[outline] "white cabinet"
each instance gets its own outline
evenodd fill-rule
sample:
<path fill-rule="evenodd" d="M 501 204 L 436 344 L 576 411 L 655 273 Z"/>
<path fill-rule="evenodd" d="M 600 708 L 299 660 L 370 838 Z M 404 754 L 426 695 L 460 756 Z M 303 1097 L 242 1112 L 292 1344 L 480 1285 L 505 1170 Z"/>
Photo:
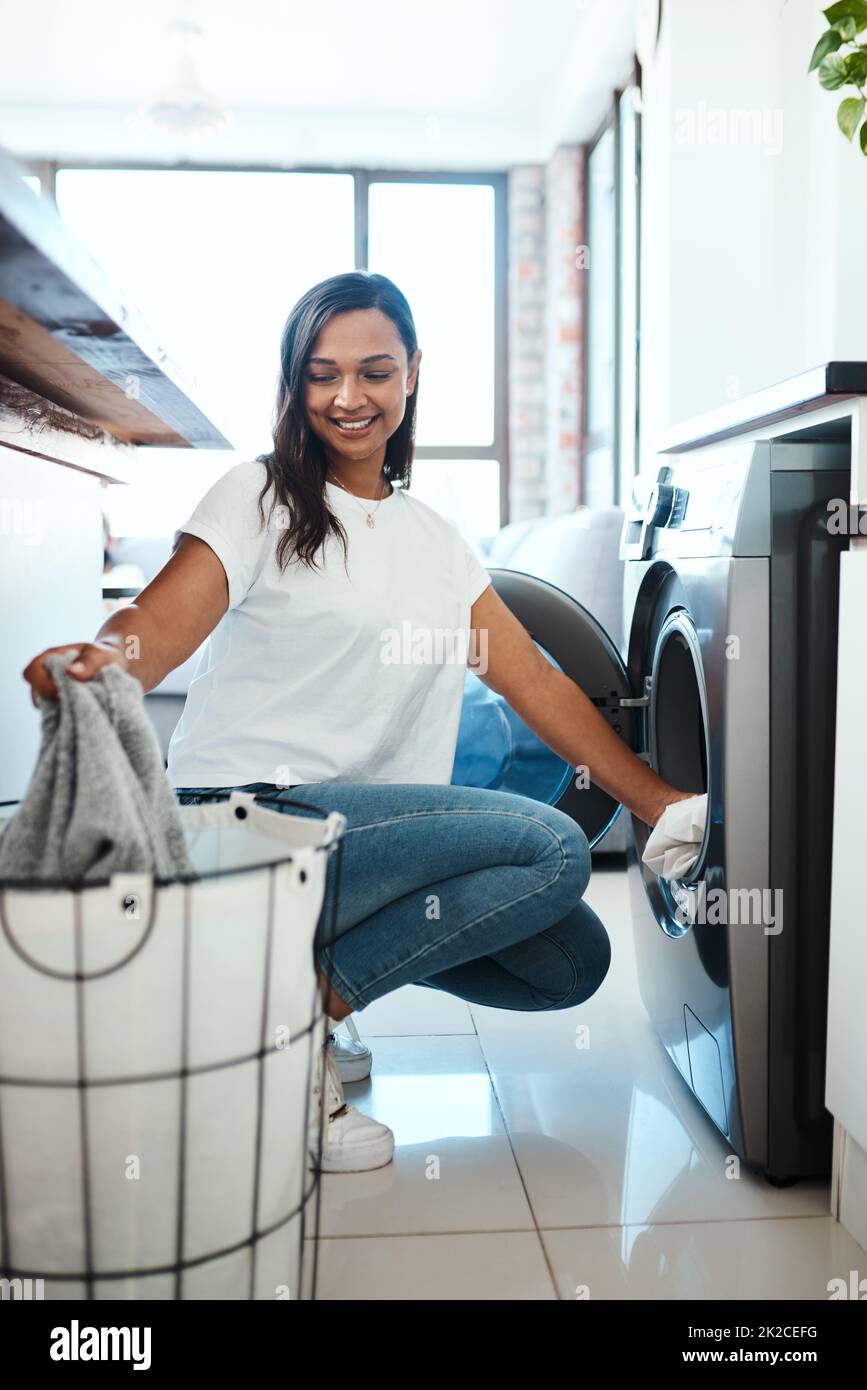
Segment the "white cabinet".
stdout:
<path fill-rule="evenodd" d="M 80 640 L 91 640 L 102 620 L 100 592 L 102 565 L 101 488 L 97 477 L 0 445 L 0 654 L 0 723 L 4 751 L 0 764 L 0 800 L 18 800 L 23 796 L 35 765 L 42 717 L 31 701 L 29 685 L 21 678 L 22 669 L 38 652 L 49 646 Z"/>

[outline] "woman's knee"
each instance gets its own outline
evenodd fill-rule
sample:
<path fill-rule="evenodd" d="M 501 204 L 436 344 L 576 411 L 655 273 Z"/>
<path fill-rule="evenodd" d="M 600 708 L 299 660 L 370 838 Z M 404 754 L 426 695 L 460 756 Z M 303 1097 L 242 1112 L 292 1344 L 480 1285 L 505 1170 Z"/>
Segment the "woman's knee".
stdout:
<path fill-rule="evenodd" d="M 540 1010 L 551 1011 L 573 1008 L 586 1002 L 600 988 L 609 971 L 612 955 L 610 939 L 602 922 L 585 904 L 581 904 L 579 911 L 570 915 L 569 921 L 562 923 L 542 934 L 551 949 L 559 955 L 562 965 L 562 981 L 559 989 L 548 988 L 540 992 Z"/>
<path fill-rule="evenodd" d="M 547 851 L 558 864 L 558 878 L 562 878 L 563 882 L 576 901 L 582 898 L 590 880 L 592 866 L 590 846 L 584 831 L 573 818 L 551 806 L 539 807 L 544 824 L 551 834 Z"/>

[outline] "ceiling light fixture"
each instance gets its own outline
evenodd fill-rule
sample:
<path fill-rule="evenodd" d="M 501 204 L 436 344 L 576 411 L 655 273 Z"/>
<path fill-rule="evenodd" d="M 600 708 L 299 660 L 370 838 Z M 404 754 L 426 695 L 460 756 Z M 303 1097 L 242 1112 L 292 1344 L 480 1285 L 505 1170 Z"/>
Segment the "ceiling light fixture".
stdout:
<path fill-rule="evenodd" d="M 230 113 L 202 86 L 197 72 L 193 46 L 200 44 L 204 36 L 202 28 L 192 20 L 173 20 L 166 28 L 175 51 L 169 76 L 159 91 L 155 100 L 141 109 L 139 115 L 148 123 L 175 136 L 207 133 L 222 128 L 230 120 Z"/>

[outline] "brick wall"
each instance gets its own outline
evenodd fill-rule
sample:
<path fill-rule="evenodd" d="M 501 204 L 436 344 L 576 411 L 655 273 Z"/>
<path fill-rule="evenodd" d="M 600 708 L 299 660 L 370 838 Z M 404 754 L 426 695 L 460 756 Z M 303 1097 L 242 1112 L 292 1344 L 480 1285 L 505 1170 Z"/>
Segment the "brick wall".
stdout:
<path fill-rule="evenodd" d="M 577 146 L 558 147 L 547 165 L 515 167 L 509 174 L 509 283 L 510 521 L 565 512 L 578 504 L 582 392 L 583 275 L 576 265 L 576 252 L 583 235 L 583 150 Z"/>

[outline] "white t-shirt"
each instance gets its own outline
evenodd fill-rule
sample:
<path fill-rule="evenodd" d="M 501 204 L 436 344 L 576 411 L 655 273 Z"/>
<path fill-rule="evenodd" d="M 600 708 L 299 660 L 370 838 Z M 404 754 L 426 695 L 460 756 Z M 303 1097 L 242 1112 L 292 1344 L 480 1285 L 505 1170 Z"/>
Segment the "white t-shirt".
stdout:
<path fill-rule="evenodd" d="M 348 537 L 347 576 L 340 541 L 330 534 L 314 571 L 292 558 L 282 575 L 276 560 L 280 508 L 269 518 L 272 492 L 264 496 L 265 524 L 261 529 L 256 500 L 267 478 L 265 465 L 256 460 L 238 463 L 214 484 L 174 536 L 173 549 L 184 531 L 205 540 L 222 562 L 228 580 L 229 608 L 202 648 L 181 718 L 169 744 L 167 775 L 171 786 L 229 786 L 261 781 L 285 786 L 324 781 L 448 784 L 451 780 L 468 653 L 470 609 L 491 578 L 453 522 L 398 487 L 379 504 L 365 498 L 363 504 L 333 483 L 326 483 L 327 503 L 344 526 Z M 375 528 L 368 528 L 365 514 L 374 510 Z"/>

